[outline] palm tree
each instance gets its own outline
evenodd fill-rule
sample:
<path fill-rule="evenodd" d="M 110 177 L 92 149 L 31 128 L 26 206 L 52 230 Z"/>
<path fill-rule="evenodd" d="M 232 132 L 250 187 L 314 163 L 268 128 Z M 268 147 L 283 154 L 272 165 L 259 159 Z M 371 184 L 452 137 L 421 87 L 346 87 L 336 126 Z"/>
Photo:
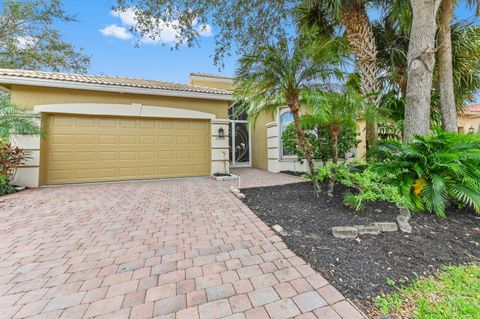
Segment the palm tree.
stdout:
<path fill-rule="evenodd" d="M 350 46 L 351 52 L 355 57 L 356 66 L 361 77 L 360 90 L 367 98 L 367 102 L 374 107 L 378 107 L 379 79 L 379 70 L 377 58 L 377 50 L 374 33 L 367 13 L 366 6 L 368 0 L 304 0 L 299 9 L 298 8 L 300 24 L 306 27 L 321 24 L 326 13 L 340 24 L 345 26 L 347 38 Z M 366 131 L 367 149 L 377 142 L 377 123 L 375 118 L 367 118 L 366 123 Z"/>
<path fill-rule="evenodd" d="M 314 104 L 318 96 L 318 90 L 329 86 L 329 82 L 338 72 L 336 66 L 342 61 L 338 51 L 338 43 L 336 39 L 324 39 L 313 43 L 309 40 L 299 39 L 290 43 L 286 40 L 261 48 L 253 53 L 244 55 L 239 62 L 239 67 L 236 73 L 236 94 L 248 101 L 249 109 L 249 119 L 254 122 L 262 112 L 275 112 L 279 107 L 288 106 L 293 116 L 296 133 L 301 149 L 307 161 L 316 193 L 320 192 L 316 176 L 316 171 L 313 159 L 312 147 L 306 138 L 300 122 L 300 113 Z"/>
<path fill-rule="evenodd" d="M 407 0 L 399 0 L 385 8 L 384 17 L 373 24 L 378 50 L 379 50 L 378 59 L 382 75 L 381 80 L 384 93 L 382 99 L 382 111 L 386 111 L 390 118 L 398 124 L 403 124 L 405 100 L 407 89 L 407 73 L 408 67 L 407 58 L 409 42 L 408 32 L 411 26 L 411 8 Z M 451 45 L 452 63 L 451 67 L 453 78 L 454 105 L 453 116 L 462 111 L 465 103 L 474 101 L 476 95 L 480 87 L 480 28 L 471 21 L 454 21 L 450 26 L 451 34 Z M 440 29 L 435 45 L 438 55 L 434 68 L 431 104 L 433 125 L 440 125 L 442 114 L 441 101 L 442 87 L 441 83 L 445 76 L 442 77 L 441 51 L 444 46 L 441 38 Z"/>
<path fill-rule="evenodd" d="M 330 127 L 332 138 L 332 160 L 334 164 L 338 164 L 338 146 L 339 136 L 346 127 L 356 127 L 356 114 L 363 109 L 363 98 L 359 93 L 347 87 L 341 92 L 327 92 L 320 94 L 319 102 L 314 105 L 313 110 L 313 114 L 325 124 Z"/>
<path fill-rule="evenodd" d="M 42 134 L 37 117 L 23 110 L 19 107 L 11 102 L 10 95 L 2 92 L 0 95 L 0 138 L 8 140 L 11 135 L 38 135 Z"/>
<path fill-rule="evenodd" d="M 452 52 L 452 45 L 451 26 L 453 14 L 454 0 L 443 0 L 440 6 L 438 42 L 438 66 L 440 102 L 442 122 L 442 128 L 447 131 L 457 132 L 457 115 L 455 101 L 455 97 L 453 75 Z"/>
<path fill-rule="evenodd" d="M 452 32 L 451 28 L 453 15 L 453 10 L 457 1 L 453 0 L 443 0 L 440 7 L 438 45 L 438 66 L 440 102 L 442 121 L 442 128 L 445 130 L 455 132 L 457 131 L 457 111 L 455 95 L 456 93 L 454 83 L 453 64 L 452 41 Z M 480 16 L 480 0 L 468 0 L 469 5 L 472 6 L 476 5 L 476 15 Z"/>

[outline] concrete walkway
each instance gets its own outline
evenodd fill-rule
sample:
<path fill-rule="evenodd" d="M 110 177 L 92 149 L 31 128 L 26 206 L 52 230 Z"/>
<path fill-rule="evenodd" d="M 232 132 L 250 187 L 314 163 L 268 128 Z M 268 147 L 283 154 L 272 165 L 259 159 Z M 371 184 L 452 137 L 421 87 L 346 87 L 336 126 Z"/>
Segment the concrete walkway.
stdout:
<path fill-rule="evenodd" d="M 208 178 L 197 178 L 144 182 L 133 182 L 55 187 L 30 190 L 0 198 L 0 318 L 91 318 L 227 318 L 363 318 L 350 303 L 322 277 L 286 247 L 281 238 L 277 236 L 241 202 L 228 191 L 229 182 L 218 182 Z M 300 181 L 295 177 L 244 169 L 238 171 L 242 176 L 241 183 L 246 187 L 280 184 Z"/>

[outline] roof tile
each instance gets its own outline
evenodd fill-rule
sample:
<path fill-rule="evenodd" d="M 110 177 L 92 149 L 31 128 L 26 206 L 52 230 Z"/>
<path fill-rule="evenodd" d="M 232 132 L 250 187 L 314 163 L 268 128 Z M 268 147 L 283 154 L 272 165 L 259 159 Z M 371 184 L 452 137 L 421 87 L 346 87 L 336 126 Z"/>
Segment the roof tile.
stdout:
<path fill-rule="evenodd" d="M 23 70 L 15 69 L 0 69 L 0 76 L 6 76 L 26 78 L 64 81 L 90 84 L 109 85 L 123 87 L 127 87 L 166 90 L 192 92 L 228 95 L 232 94 L 232 92 L 228 90 L 204 87 L 164 81 L 139 78 L 125 77 L 99 75 L 77 74 Z"/>

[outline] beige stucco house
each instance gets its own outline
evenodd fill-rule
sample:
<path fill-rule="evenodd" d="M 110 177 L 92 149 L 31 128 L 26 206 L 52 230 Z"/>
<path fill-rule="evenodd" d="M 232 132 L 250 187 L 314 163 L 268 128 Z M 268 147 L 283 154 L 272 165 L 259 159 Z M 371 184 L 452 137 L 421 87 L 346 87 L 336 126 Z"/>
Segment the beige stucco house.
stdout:
<path fill-rule="evenodd" d="M 0 86 L 10 92 L 13 102 L 41 115 L 41 124 L 45 133 L 45 137 L 26 137 L 14 136 L 11 142 L 29 151 L 30 158 L 24 167 L 17 171 L 15 184 L 36 187 L 43 185 L 190 176 L 205 176 L 222 171 L 228 166 L 229 132 L 228 108 L 233 99 L 230 91 L 216 86 L 223 79 L 193 74 L 190 85 L 133 78 L 65 74 L 1 69 L 0 74 Z"/>
<path fill-rule="evenodd" d="M 0 88 L 10 92 L 13 102 L 39 115 L 45 136 L 12 136 L 12 142 L 27 151 L 31 158 L 18 170 L 13 183 L 30 187 L 60 184 L 181 177 L 204 176 L 228 172 L 230 167 L 253 167 L 274 172 L 289 170 L 296 171 L 305 171 L 306 167 L 293 156 L 282 149 L 281 132 L 293 119 L 287 108 L 282 108 L 271 114 L 262 114 L 253 126 L 246 122 L 246 114 L 236 111 L 232 93 L 233 82 L 232 78 L 200 73 L 191 73 L 188 84 L 183 84 L 134 78 L 70 74 L 0 69 Z M 480 107 L 470 109 L 459 117 L 460 131 L 468 132 L 480 129 Z M 362 157 L 365 152 L 364 121 L 358 121 L 361 143 L 352 156 Z"/>

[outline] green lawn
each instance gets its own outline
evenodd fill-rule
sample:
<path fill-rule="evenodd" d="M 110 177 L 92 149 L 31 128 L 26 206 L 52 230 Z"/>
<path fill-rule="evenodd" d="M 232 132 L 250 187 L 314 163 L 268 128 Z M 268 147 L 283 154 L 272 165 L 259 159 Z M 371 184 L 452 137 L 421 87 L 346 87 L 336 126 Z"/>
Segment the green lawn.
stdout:
<path fill-rule="evenodd" d="M 450 266 L 446 267 L 434 277 L 418 280 L 408 287 L 402 288 L 396 293 L 377 298 L 376 305 L 382 313 L 407 318 L 430 319 L 473 319 L 480 318 L 480 265 L 469 265 L 467 266 Z"/>

